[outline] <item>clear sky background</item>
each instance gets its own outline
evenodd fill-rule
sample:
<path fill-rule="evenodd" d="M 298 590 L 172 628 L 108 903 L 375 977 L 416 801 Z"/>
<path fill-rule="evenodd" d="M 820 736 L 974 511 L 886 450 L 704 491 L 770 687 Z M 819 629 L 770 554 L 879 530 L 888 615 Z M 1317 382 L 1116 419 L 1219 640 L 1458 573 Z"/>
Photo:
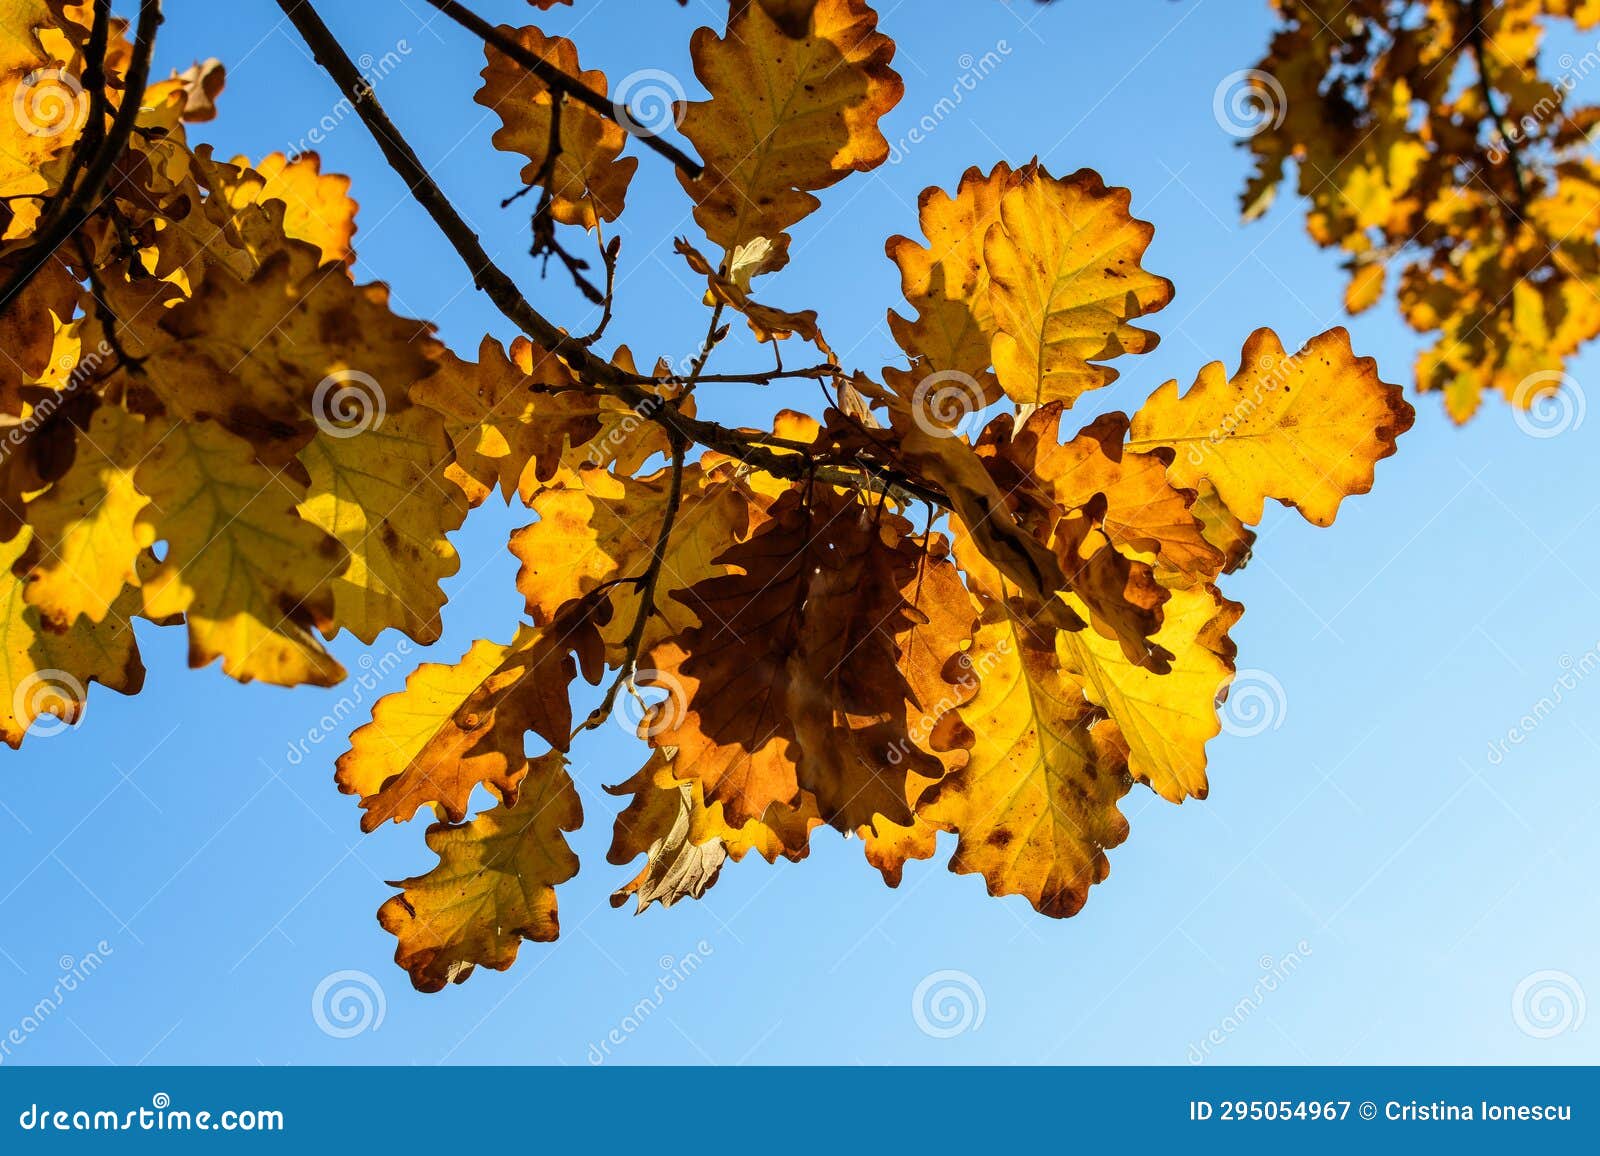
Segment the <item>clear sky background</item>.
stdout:
<path fill-rule="evenodd" d="M 1054 923 L 936 861 L 910 865 L 899 890 L 886 889 L 854 844 L 822 831 L 803 864 L 731 863 L 706 899 L 635 918 L 606 899 L 633 871 L 603 862 L 617 801 L 599 791 L 639 767 L 644 747 L 612 727 L 574 749 L 588 826 L 574 839 L 584 870 L 560 891 L 561 943 L 524 946 L 517 966 L 429 997 L 413 993 L 373 915 L 392 880 L 430 867 L 420 821 L 361 837 L 355 800 L 337 793 L 330 777 L 348 726 L 296 763 L 288 751 L 348 691 L 238 686 L 214 668 L 187 671 L 182 631 L 142 630 L 149 684 L 134 700 L 95 688 L 80 729 L 31 739 L 0 770 L 0 1037 L 53 991 L 61 967 L 106 944 L 103 966 L 5 1060 L 12 1063 L 586 1063 L 614 1028 L 610 1063 L 1185 1063 L 1204 1045 L 1212 1062 L 1600 1062 L 1600 1014 L 1577 1023 L 1584 988 L 1600 999 L 1597 797 L 1600 677 L 1579 678 L 1520 744 L 1489 754 L 1564 674 L 1600 648 L 1599 412 L 1554 438 L 1528 437 L 1495 402 L 1466 430 L 1452 428 L 1435 397 L 1415 398 L 1419 420 L 1368 496 L 1348 501 L 1329 530 L 1273 505 L 1251 564 L 1224 587 L 1248 609 L 1235 633 L 1242 667 L 1263 672 L 1284 691 L 1263 733 L 1213 742 L 1210 799 L 1173 807 L 1140 787 L 1123 803 L 1133 830 L 1079 917 Z M 1142 0 L 1041 9 L 1020 0 L 887 0 L 881 7 L 909 91 L 883 127 L 898 141 L 988 52 L 1003 59 L 934 131 L 895 163 L 837 186 L 797 232 L 793 264 L 764 288 L 774 304 L 816 307 L 842 361 L 873 371 L 897 356 L 883 319 L 900 294 L 882 240 L 916 230 L 916 194 L 973 166 L 1040 157 L 1057 174 L 1088 166 L 1134 191 L 1133 210 L 1157 226 L 1145 265 L 1176 282 L 1176 301 L 1149 320 L 1161 347 L 1118 363 L 1123 380 L 1085 401 L 1084 422 L 1218 358 L 1232 369 L 1249 331 L 1271 325 L 1291 348 L 1341 322 L 1389 380 L 1410 385 L 1419 339 L 1398 324 L 1389 301 L 1352 323 L 1341 318 L 1337 260 L 1309 245 L 1298 199 L 1284 196 L 1264 222 L 1240 226 L 1236 198 L 1249 164 L 1212 114 L 1218 82 L 1257 61 L 1270 30 L 1265 2 Z M 415 0 L 324 0 L 323 13 L 352 56 L 399 54 L 377 94 L 498 257 L 550 316 L 581 331 L 593 317 L 558 276 L 542 282 L 526 253 L 526 204 L 499 210 L 522 162 L 489 146 L 497 119 L 472 101 L 484 55 L 477 42 Z M 294 147 L 339 99 L 269 0 L 169 0 L 159 71 L 216 55 L 230 67 L 219 119 L 193 131 L 225 157 Z M 322 143 L 325 166 L 352 175 L 360 204 L 357 279 L 387 281 L 399 311 L 439 322 L 443 338 L 469 356 L 485 332 L 511 337 L 352 117 Z M 612 334 L 647 359 L 690 355 L 704 330 L 704 312 L 670 244 L 694 226 L 667 165 L 643 153 L 622 232 L 625 275 Z M 614 78 L 661 68 L 696 93 L 686 49 L 693 27 L 720 20 L 713 0 L 589 0 L 541 17 L 520 0 L 478 0 L 486 16 L 575 36 L 585 64 Z M 508 638 L 521 607 L 505 536 L 528 516 L 490 504 L 455 539 L 463 557 L 436 647 L 410 649 L 384 691 L 422 658 L 452 662 L 476 637 Z M 351 970 L 384 1012 L 347 1039 L 321 1029 L 313 1000 L 326 977 Z M 814 389 L 705 393 L 722 419 L 758 423 L 781 404 L 814 405 Z M 982 1011 L 930 1035 L 912 1009 L 951 981 Z M 668 967 L 697 951 L 701 966 L 633 1031 L 621 1027 Z M 334 647 L 352 671 L 397 649 L 393 631 L 368 649 L 347 638 Z M 766 364 L 735 343 L 717 368 Z M 1570 367 L 1579 388 L 1600 377 L 1592 354 Z"/>

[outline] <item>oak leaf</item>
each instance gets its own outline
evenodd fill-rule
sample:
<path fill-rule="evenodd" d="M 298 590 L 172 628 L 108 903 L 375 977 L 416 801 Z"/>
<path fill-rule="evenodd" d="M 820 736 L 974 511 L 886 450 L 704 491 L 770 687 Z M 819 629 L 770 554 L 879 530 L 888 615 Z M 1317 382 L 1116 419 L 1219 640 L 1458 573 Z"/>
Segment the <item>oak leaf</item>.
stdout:
<path fill-rule="evenodd" d="M 622 126 L 579 102 L 554 97 L 550 89 L 521 65 L 489 44 L 485 46 L 487 63 L 481 74 L 484 82 L 474 99 L 500 116 L 502 127 L 493 135 L 494 146 L 529 158 L 520 175 L 524 185 L 546 187 L 552 196 L 549 212 L 559 222 L 594 228 L 599 221 L 613 221 L 622 213 L 627 190 L 638 160 L 620 156 L 628 137 Z M 603 72 L 581 70 L 576 46 L 564 37 L 546 36 L 533 26 L 516 29 L 501 25 L 499 31 L 542 60 L 604 97 L 608 84 Z M 557 145 L 551 158 L 553 138 Z"/>
<path fill-rule="evenodd" d="M 1070 405 L 1083 393 L 1116 380 L 1116 369 L 1099 363 L 1125 353 L 1140 353 L 1156 347 L 1156 335 L 1129 325 L 1130 320 L 1163 308 L 1172 298 L 1172 282 L 1143 270 L 1139 264 L 1154 232 L 1152 226 L 1129 215 L 1130 191 L 1106 187 L 1097 172 L 1085 169 L 1064 178 L 1053 178 L 1036 164 L 1019 173 L 1000 198 L 998 222 L 985 234 L 984 251 L 994 323 L 993 364 L 1000 386 L 1018 404 L 1041 404 L 1058 400 Z"/>
<path fill-rule="evenodd" d="M 582 820 L 581 802 L 560 754 L 553 752 L 530 763 L 515 803 L 503 803 L 463 825 L 435 824 L 427 832 L 428 847 L 439 855 L 439 864 L 427 873 L 392 884 L 403 890 L 385 902 L 377 914 L 381 927 L 397 937 L 396 962 L 410 973 L 413 984 L 419 991 L 434 992 L 466 980 L 477 965 L 503 971 L 514 963 L 522 939 L 543 942 L 556 940 L 559 931 L 555 886 L 574 877 L 579 863 L 563 835 L 578 828 Z"/>
<path fill-rule="evenodd" d="M 189 664 L 199 668 L 221 657 L 224 673 L 241 681 L 259 680 L 279 685 L 333 685 L 345 672 L 317 640 L 314 631 L 333 627 L 334 602 L 330 582 L 348 562 L 340 542 L 300 518 L 296 510 L 305 489 L 288 475 L 257 463 L 249 443 L 212 422 L 156 420 L 149 428 L 150 449 L 135 471 L 136 488 L 150 500 L 139 514 L 140 534 L 167 545 L 161 563 L 143 584 L 143 612 L 152 617 L 183 613 L 189 630 Z"/>
<path fill-rule="evenodd" d="M 509 645 L 478 640 L 455 665 L 423 664 L 408 679 L 405 689 L 378 700 L 370 722 L 353 732 L 350 749 L 338 759 L 336 779 L 341 791 L 361 797 L 363 830 L 372 831 L 387 821 L 407 822 L 424 806 L 432 805 L 453 822 L 465 817 L 473 789 L 484 784 L 503 800 L 514 801 L 526 769 L 525 740 L 531 730 L 560 752 L 568 748 L 573 725 L 568 689 L 579 669 L 572 652 L 577 649 L 586 677 L 597 680 L 599 664 L 592 624 L 580 615 L 542 627 L 522 627 Z"/>
<path fill-rule="evenodd" d="M 679 176 L 696 205 L 694 217 L 710 240 L 729 253 L 752 240 L 765 239 L 774 245 L 771 269 L 786 261 L 789 229 L 819 206 L 814 194 L 853 173 L 872 169 L 886 161 L 890 149 L 877 124 L 899 101 L 905 86 L 890 66 L 895 43 L 877 30 L 877 15 L 864 0 L 817 0 L 808 35 L 791 39 L 762 5 L 735 6 L 721 38 L 708 27 L 697 30 L 690 45 L 696 73 L 711 99 L 685 104 L 680 125 L 706 164 L 700 177 Z"/>
<path fill-rule="evenodd" d="M 49 715 L 65 725 L 75 725 L 83 715 L 89 682 L 96 682 L 124 694 L 136 694 L 142 688 L 145 672 L 127 616 L 136 609 L 125 600 L 118 603 L 118 610 L 99 623 L 82 617 L 64 630 L 48 629 L 37 609 L 24 602 L 24 584 L 11 572 L 28 546 L 29 532 L 25 530 L 10 542 L 0 543 L 0 689 L 0 740 L 17 749 L 32 723 Z"/>
<path fill-rule="evenodd" d="M 1260 523 L 1266 497 L 1296 508 L 1314 525 L 1331 525 L 1343 497 L 1370 491 L 1376 462 L 1394 453 L 1397 437 L 1411 427 L 1415 414 L 1398 387 L 1381 382 L 1373 359 L 1353 356 L 1347 331 L 1337 327 L 1313 338 L 1302 350 L 1290 356 L 1270 329 L 1258 329 L 1245 341 L 1239 371 L 1229 379 L 1219 361 L 1203 367 L 1193 387 L 1180 397 L 1176 380 L 1162 385 L 1133 417 L 1130 447 L 1136 450 L 1172 449 L 1175 453 L 1168 473 L 1176 484 L 1192 488 L 1203 479 L 1211 483 L 1228 509 L 1248 524 Z"/>

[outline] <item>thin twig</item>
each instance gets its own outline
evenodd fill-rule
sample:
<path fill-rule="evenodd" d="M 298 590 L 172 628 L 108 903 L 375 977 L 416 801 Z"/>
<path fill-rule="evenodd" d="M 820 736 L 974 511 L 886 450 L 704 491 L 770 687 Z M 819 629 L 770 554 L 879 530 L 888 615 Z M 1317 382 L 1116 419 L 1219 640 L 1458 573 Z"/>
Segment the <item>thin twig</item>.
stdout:
<path fill-rule="evenodd" d="M 141 0 L 134 47 L 125 77 L 123 95 L 109 133 L 103 138 L 77 185 L 68 191 L 64 188 L 40 224 L 29 244 L 21 251 L 16 269 L 0 290 L 0 309 L 6 308 L 23 291 L 51 256 L 90 216 L 111 171 L 124 152 L 144 97 L 156 30 L 162 21 L 161 0 Z"/>
<path fill-rule="evenodd" d="M 614 102 L 555 67 L 455 0 L 426 0 L 430 5 L 527 70 L 553 90 L 557 90 L 587 106 L 603 117 L 618 124 L 646 146 L 670 161 L 693 180 L 701 175 L 703 167 L 680 149 L 653 133 L 643 129 L 630 117 L 623 116 Z"/>
<path fill-rule="evenodd" d="M 1526 210 L 1527 195 L 1524 177 L 1524 168 L 1514 131 L 1494 104 L 1492 79 L 1486 51 L 1483 23 L 1486 17 L 1481 0 L 1471 0 L 1469 15 L 1471 26 L 1468 36 L 1477 67 L 1477 84 L 1480 97 L 1497 133 L 1505 144 L 1506 156 L 1510 164 L 1516 200 L 1514 208 L 1519 224 Z"/>
<path fill-rule="evenodd" d="M 755 385 L 767 385 L 779 380 L 798 379 L 823 379 L 839 376 L 843 370 L 837 365 L 830 362 L 794 370 L 771 370 L 745 374 L 729 373 L 700 375 L 696 379 L 698 384 L 717 383 L 733 383 Z M 682 384 L 688 378 L 681 376 L 669 376 L 659 380 L 674 384 Z"/>
<path fill-rule="evenodd" d="M 68 167 L 58 187 L 62 190 L 71 190 L 86 160 L 98 149 L 104 135 L 107 99 L 104 66 L 111 14 L 111 0 L 95 0 L 94 16 L 86 52 L 82 80 L 90 95 L 89 118 L 68 162 Z"/>
<path fill-rule="evenodd" d="M 639 601 L 634 620 L 624 644 L 624 658 L 600 705 L 591 712 L 577 731 L 591 730 L 603 724 L 610 716 L 619 692 L 635 675 L 644 633 L 655 612 L 655 596 L 669 543 L 681 505 L 685 452 L 688 447 L 684 441 L 674 438 L 672 445 L 672 459 L 668 493 L 661 523 L 646 572 L 639 581 Z"/>

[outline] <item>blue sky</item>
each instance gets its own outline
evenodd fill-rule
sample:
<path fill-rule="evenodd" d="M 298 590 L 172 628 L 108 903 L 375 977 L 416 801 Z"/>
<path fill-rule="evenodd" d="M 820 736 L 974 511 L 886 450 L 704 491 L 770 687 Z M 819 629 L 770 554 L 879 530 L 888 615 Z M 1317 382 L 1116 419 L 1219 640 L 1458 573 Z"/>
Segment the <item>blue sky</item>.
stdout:
<path fill-rule="evenodd" d="M 239 687 L 213 669 L 187 671 L 181 631 L 144 631 L 148 689 L 134 700 L 96 690 L 76 732 L 31 738 L 0 776 L 0 1038 L 93 951 L 101 966 L 1 1060 L 17 1063 L 588 1063 L 615 1029 L 606 1063 L 1145 1062 L 1600 1062 L 1600 1023 L 1576 1022 L 1583 989 L 1600 996 L 1595 772 L 1600 753 L 1600 677 L 1571 675 L 1600 660 L 1600 500 L 1591 481 L 1600 415 L 1547 439 L 1528 436 L 1495 404 L 1464 431 L 1450 426 L 1435 398 L 1416 399 L 1420 416 L 1368 496 L 1347 502 L 1330 530 L 1271 507 L 1253 561 L 1225 589 L 1248 608 L 1237 630 L 1241 666 L 1283 694 L 1267 730 L 1213 743 L 1210 799 L 1172 807 L 1139 787 L 1123 805 L 1133 829 L 1081 916 L 1054 923 L 941 864 L 911 864 L 900 890 L 885 889 L 854 844 L 823 833 L 803 864 L 731 864 L 705 900 L 633 918 L 606 898 L 632 872 L 603 863 L 615 801 L 598 789 L 632 774 L 644 750 L 617 727 L 589 736 L 574 752 L 588 824 L 574 840 L 584 871 L 561 891 L 562 942 L 524 946 L 518 965 L 429 997 L 412 992 L 373 916 L 393 880 L 428 867 L 420 822 L 361 837 L 356 806 L 330 779 L 345 731 L 336 728 L 303 759 L 289 752 L 350 689 Z M 1176 282 L 1174 303 L 1147 321 L 1163 340 L 1082 414 L 1135 406 L 1156 385 L 1219 358 L 1231 368 L 1249 331 L 1271 325 L 1290 348 L 1341 322 L 1389 380 L 1409 385 L 1418 339 L 1384 306 L 1346 323 L 1336 260 L 1309 245 L 1294 197 L 1251 226 L 1238 224 L 1235 198 L 1249 166 L 1212 114 L 1218 83 L 1258 59 L 1270 26 L 1264 2 L 1137 0 L 1108 5 L 905 0 L 881 5 L 908 94 L 885 124 L 897 161 L 835 188 L 797 233 L 793 263 L 765 289 L 773 303 L 816 307 L 840 359 L 871 371 L 896 357 L 883 317 L 900 295 L 882 240 L 916 230 L 915 197 L 926 185 L 952 186 L 966 167 L 1039 157 L 1057 174 L 1088 166 L 1134 191 L 1134 211 L 1157 226 L 1145 265 Z M 496 120 L 473 102 L 482 48 L 419 3 L 324 2 L 324 14 L 353 57 L 396 58 L 377 94 L 496 255 L 547 314 L 579 331 L 593 322 L 587 306 L 526 257 L 526 206 L 500 210 L 521 162 L 489 146 Z M 219 119 L 195 131 L 224 157 L 294 147 L 339 99 L 268 0 L 229 5 L 171 0 L 158 54 L 161 71 L 214 55 L 230 66 Z M 445 340 L 469 355 L 484 332 L 511 337 L 352 118 L 321 143 L 325 166 L 352 175 L 361 205 L 358 278 L 390 283 L 397 310 L 437 321 Z M 671 240 L 691 228 L 687 202 L 664 162 L 643 154 L 622 231 L 625 276 L 612 334 L 647 359 L 692 354 L 705 318 Z M 508 637 L 520 608 L 504 539 L 527 516 L 486 505 L 461 533 L 442 642 L 425 651 L 390 635 L 335 647 L 351 670 L 401 663 L 386 692 L 422 657 L 452 662 L 477 636 Z M 711 0 L 584 0 L 540 19 L 614 78 L 659 68 L 695 90 L 686 50 L 693 26 L 717 20 Z M 322 1030 L 313 1002 L 347 971 L 381 1013 L 353 1035 Z M 814 391 L 799 386 L 707 396 L 721 419 L 757 423 L 780 404 L 812 405 Z M 907 134 L 989 52 L 999 61 L 918 144 Z M 974 1010 L 954 1035 L 912 1009 L 954 984 Z M 479 0 L 485 16 L 517 23 L 535 14 L 520 0 Z M 718 355 L 722 370 L 766 362 L 741 343 Z M 699 966 L 657 1001 L 657 983 L 693 953 Z M 1559 702 L 1528 728 L 1521 721 L 1566 674 Z M 1580 390 L 1600 365 L 1591 354 L 1568 367 Z"/>

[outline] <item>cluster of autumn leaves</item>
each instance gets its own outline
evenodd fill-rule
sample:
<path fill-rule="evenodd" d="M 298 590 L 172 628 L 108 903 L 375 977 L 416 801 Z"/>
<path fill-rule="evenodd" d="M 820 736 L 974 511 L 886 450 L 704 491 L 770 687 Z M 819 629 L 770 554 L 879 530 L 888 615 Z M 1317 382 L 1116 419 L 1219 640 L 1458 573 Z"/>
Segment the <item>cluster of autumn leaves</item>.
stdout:
<path fill-rule="evenodd" d="M 1263 213 L 1293 160 L 1299 194 L 1308 199 L 1307 228 L 1317 245 L 1343 250 L 1350 279 L 1344 303 L 1352 314 L 1372 307 L 1391 283 L 1406 323 L 1434 339 L 1414 367 L 1419 390 L 1440 392 L 1449 415 L 1459 423 L 1473 417 L 1487 393 L 1526 409 L 1558 388 L 1566 361 L 1600 332 L 1600 169 L 1591 153 L 1590 135 L 1600 123 L 1600 105 L 1572 99 L 1600 66 L 1594 45 L 1557 55 L 1545 45 L 1553 17 L 1585 32 L 1600 24 L 1600 4 L 1580 0 L 1273 0 L 1280 23 L 1255 80 L 1260 127 L 1246 142 L 1258 164 L 1243 197 L 1246 218 Z"/>
<path fill-rule="evenodd" d="M 952 866 L 1055 917 L 1077 912 L 1128 830 L 1118 803 L 1137 781 L 1174 801 L 1206 793 L 1205 748 L 1234 667 L 1229 630 L 1242 610 L 1216 584 L 1245 561 L 1269 497 L 1326 526 L 1346 495 L 1366 492 L 1413 411 L 1336 328 L 1292 354 L 1266 329 L 1250 335 L 1233 375 L 1213 362 L 1186 392 L 1169 381 L 1132 417 L 1110 412 L 1075 430 L 1067 410 L 1117 375 L 1105 362 L 1155 345 L 1134 322 L 1168 304 L 1173 286 L 1141 265 L 1152 231 L 1097 174 L 1001 164 L 921 197 L 921 240 L 891 239 L 907 307 L 888 319 L 907 365 L 823 376 L 837 403 L 817 417 L 784 411 L 769 432 L 697 425 L 694 377 L 639 371 L 625 347 L 603 362 L 569 344 L 485 341 L 468 362 L 351 275 L 355 203 L 313 157 L 224 162 L 188 142 L 185 124 L 209 117 L 221 73 L 203 66 L 147 88 L 108 193 L 7 306 L 0 420 L 20 433 L 0 463 L 4 528 L 4 738 L 16 746 L 39 712 L 75 719 L 89 681 L 131 693 L 141 680 L 132 620 L 187 628 L 192 664 L 282 685 L 333 685 L 344 673 L 322 644 L 342 629 L 369 643 L 387 628 L 432 643 L 456 557 L 447 536 L 496 489 L 537 515 L 511 538 L 528 620 L 450 663 L 425 663 L 356 730 L 336 772 L 368 830 L 430 812 L 435 868 L 403 882 L 378 913 L 415 985 L 427 991 L 513 961 L 520 942 L 557 936 L 556 889 L 579 870 L 565 837 L 584 817 L 569 765 L 578 679 L 643 695 L 647 762 L 622 784 L 610 861 L 645 865 L 613 898 L 643 907 L 703 894 L 729 858 L 802 859 L 818 826 L 856 835 L 889 883 L 953 833 Z M 814 314 L 756 302 L 756 281 L 785 264 L 791 229 L 819 205 L 816 193 L 888 156 L 878 123 L 901 96 L 892 45 L 865 0 L 736 3 L 724 33 L 695 33 L 694 69 L 710 98 L 687 106 L 681 128 L 705 166 L 682 181 L 714 257 L 680 246 L 718 309 L 743 314 L 760 341 L 809 340 L 831 359 Z M 594 230 L 621 214 L 635 163 L 617 123 L 547 90 L 490 46 L 478 100 L 501 117 L 496 146 L 522 155 L 556 223 Z M 112 26 L 104 98 L 78 120 L 0 148 L 0 276 L 10 280 L 80 169 L 77 144 L 120 106 L 132 47 Z M 42 69 L 84 74 L 91 6 L 22 0 L 5 7 L 2 107 Z M 607 78 L 581 69 L 573 44 L 529 28 L 505 34 L 602 94 Z M 686 445 L 685 429 L 727 433 L 713 450 Z M 639 383 L 649 405 L 623 401 L 616 382 Z"/>

